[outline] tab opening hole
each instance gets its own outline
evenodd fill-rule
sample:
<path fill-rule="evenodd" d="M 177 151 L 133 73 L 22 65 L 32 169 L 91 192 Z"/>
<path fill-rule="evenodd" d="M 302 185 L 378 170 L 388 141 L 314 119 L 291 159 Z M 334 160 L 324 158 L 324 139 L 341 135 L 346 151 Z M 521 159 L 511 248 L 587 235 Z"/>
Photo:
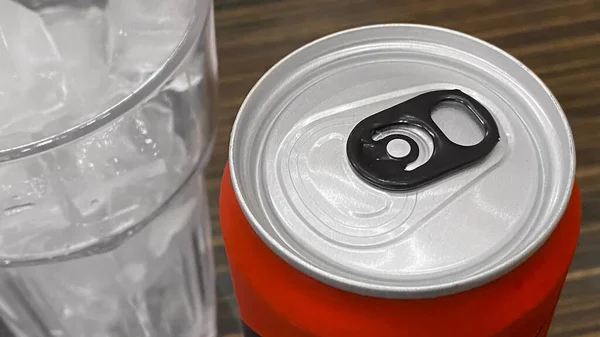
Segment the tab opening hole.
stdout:
<path fill-rule="evenodd" d="M 440 103 L 433 109 L 431 116 L 433 120 L 449 140 L 459 145 L 466 146 L 472 146 L 480 143 L 483 139 L 485 134 L 482 123 L 478 118 L 473 111 L 463 104 L 456 101 L 448 100 Z"/>
<path fill-rule="evenodd" d="M 391 135 L 404 135 L 409 137 L 416 142 L 419 149 L 419 155 L 417 159 L 406 167 L 404 171 L 411 171 L 419 167 L 425 163 L 430 159 L 434 149 L 433 140 L 429 134 L 424 130 L 418 127 L 405 124 L 397 124 L 380 129 L 375 131 L 372 136 L 374 141 L 378 141 Z M 390 156 L 397 158 L 401 158 L 407 155 L 410 151 L 410 144 L 402 139 L 394 139 L 386 144 L 386 150 Z M 406 143 L 406 150 L 402 143 Z"/>
<path fill-rule="evenodd" d="M 387 143 L 386 149 L 389 155 L 395 158 L 401 158 L 405 157 L 410 153 L 411 149 L 411 148 L 410 144 L 406 141 L 402 139 L 394 139 Z"/>

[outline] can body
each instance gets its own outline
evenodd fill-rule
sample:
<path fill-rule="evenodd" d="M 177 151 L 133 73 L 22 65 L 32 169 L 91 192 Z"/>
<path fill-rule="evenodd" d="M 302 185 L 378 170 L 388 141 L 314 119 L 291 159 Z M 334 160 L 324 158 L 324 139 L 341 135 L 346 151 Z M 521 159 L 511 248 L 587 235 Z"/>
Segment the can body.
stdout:
<path fill-rule="evenodd" d="M 267 337 L 430 336 L 483 337 L 546 336 L 573 255 L 579 232 L 580 204 L 575 175 L 574 143 L 566 117 L 547 87 L 517 59 L 479 39 L 443 28 L 415 25 L 374 25 L 335 33 L 302 47 L 279 62 L 260 79 L 242 105 L 232 129 L 229 158 L 221 186 L 220 212 L 223 238 L 246 335 Z"/>
<path fill-rule="evenodd" d="M 222 232 L 225 242 L 230 269 L 243 323 L 248 326 L 246 337 L 256 335 L 264 337 L 286 336 L 293 337 L 359 337 L 366 336 L 415 337 L 448 336 L 474 337 L 545 336 L 550 322 L 574 252 L 579 234 L 580 212 L 579 192 L 575 185 L 567 210 L 549 240 L 533 256 L 512 272 L 489 284 L 462 293 L 431 299 L 413 300 L 384 299 L 358 295 L 331 287 L 311 278 L 292 267 L 270 250 L 255 233 L 241 210 L 231 185 L 229 171 L 226 167 L 221 186 L 220 209 Z"/>

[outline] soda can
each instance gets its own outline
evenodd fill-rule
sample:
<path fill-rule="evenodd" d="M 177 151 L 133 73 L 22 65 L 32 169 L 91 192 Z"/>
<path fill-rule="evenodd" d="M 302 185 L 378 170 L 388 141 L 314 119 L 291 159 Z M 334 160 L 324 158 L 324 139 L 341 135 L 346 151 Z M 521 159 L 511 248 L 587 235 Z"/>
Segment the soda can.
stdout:
<path fill-rule="evenodd" d="M 396 24 L 361 27 L 336 33 L 302 47 L 276 64 L 259 80 L 242 104 L 231 134 L 229 160 L 222 182 L 220 208 L 222 229 L 236 296 L 247 336 L 278 337 L 361 337 L 368 336 L 421 337 L 444 336 L 471 337 L 545 336 L 575 250 L 580 224 L 580 201 L 575 179 L 574 141 L 566 118 L 554 96 L 534 73 L 509 54 L 479 39 L 451 30 L 429 26 Z"/>

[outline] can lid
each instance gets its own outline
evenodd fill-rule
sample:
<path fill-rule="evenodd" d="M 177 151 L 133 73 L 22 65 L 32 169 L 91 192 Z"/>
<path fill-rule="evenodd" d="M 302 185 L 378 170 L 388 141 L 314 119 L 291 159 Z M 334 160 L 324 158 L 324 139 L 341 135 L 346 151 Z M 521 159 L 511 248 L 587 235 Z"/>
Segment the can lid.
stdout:
<path fill-rule="evenodd" d="M 305 46 L 283 59 L 261 78 L 243 103 L 233 128 L 230 149 L 230 166 L 235 193 L 253 229 L 273 251 L 298 269 L 332 286 L 366 295 L 395 298 L 424 298 L 456 293 L 498 278 L 530 256 L 549 236 L 565 210 L 574 180 L 575 160 L 573 139 L 564 113 L 545 85 L 524 65 L 500 49 L 462 33 L 430 26 L 397 24 L 362 27 L 330 35 Z"/>

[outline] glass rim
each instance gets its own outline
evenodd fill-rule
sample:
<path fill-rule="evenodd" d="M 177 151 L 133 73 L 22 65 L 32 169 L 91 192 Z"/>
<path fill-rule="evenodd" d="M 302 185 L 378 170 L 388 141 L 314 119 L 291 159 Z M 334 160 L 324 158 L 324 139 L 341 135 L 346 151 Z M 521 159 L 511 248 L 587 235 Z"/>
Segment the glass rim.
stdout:
<path fill-rule="evenodd" d="M 192 0 L 195 4 L 195 12 L 188 25 L 182 38 L 167 59 L 141 84 L 129 94 L 107 109 L 80 123 L 50 136 L 24 144 L 0 150 L 0 164 L 39 154 L 72 142 L 84 137 L 90 134 L 129 112 L 146 99 L 166 82 L 177 69 L 187 56 L 189 51 L 193 48 L 200 35 L 204 32 L 210 10 L 211 0 Z"/>

